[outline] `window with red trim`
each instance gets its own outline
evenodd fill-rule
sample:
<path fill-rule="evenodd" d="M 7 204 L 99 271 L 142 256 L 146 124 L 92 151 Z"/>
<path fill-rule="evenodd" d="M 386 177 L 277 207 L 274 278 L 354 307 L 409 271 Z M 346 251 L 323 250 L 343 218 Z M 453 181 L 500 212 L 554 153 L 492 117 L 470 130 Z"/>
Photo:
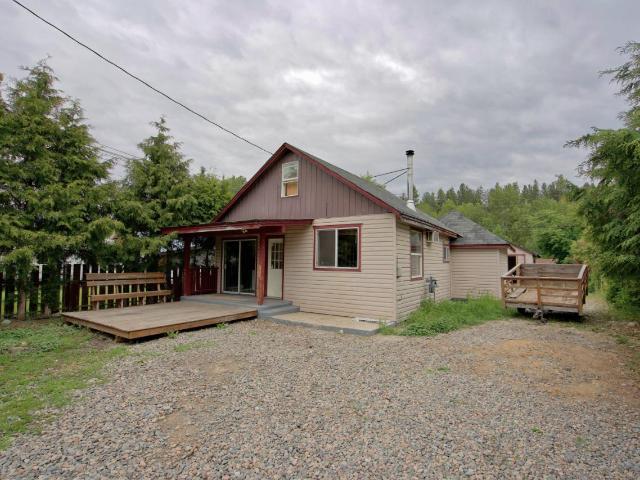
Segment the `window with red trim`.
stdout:
<path fill-rule="evenodd" d="M 299 175 L 299 160 L 295 160 L 288 162 L 282 164 L 282 172 L 281 195 L 283 197 L 290 197 L 297 196 L 299 192 L 298 190 L 299 184 L 298 185 Z"/>
<path fill-rule="evenodd" d="M 316 268 L 341 269 L 357 269 L 359 266 L 359 227 L 354 227 L 350 226 L 347 227 L 318 228 L 315 232 L 315 255 L 314 264 Z"/>

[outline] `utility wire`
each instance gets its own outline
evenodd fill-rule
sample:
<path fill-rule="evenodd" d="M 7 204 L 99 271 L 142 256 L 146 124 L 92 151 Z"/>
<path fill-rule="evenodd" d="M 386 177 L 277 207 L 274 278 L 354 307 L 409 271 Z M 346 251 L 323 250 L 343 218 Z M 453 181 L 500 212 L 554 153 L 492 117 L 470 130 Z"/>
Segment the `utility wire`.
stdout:
<path fill-rule="evenodd" d="M 116 153 L 103 148 L 97 147 L 97 150 L 101 153 L 103 157 L 106 156 L 113 160 L 116 160 L 125 162 L 125 163 L 130 161 L 135 160 L 135 158 L 122 155 Z"/>
<path fill-rule="evenodd" d="M 105 148 L 105 149 L 109 149 L 119 153 L 120 154 L 133 158 L 137 158 L 136 155 L 131 154 L 117 148 L 98 142 L 96 142 L 99 146 Z"/>
<path fill-rule="evenodd" d="M 376 178 L 382 176 L 388 175 L 390 174 L 408 170 L 408 168 L 402 168 L 404 169 L 400 169 L 392 171 L 379 174 L 375 175 L 372 175 L 371 178 Z"/>
<path fill-rule="evenodd" d="M 131 157 L 125 156 L 109 150 L 103 148 L 97 147 L 96 147 L 101 153 L 115 157 L 116 157 L 127 160 L 132 160 L 135 158 Z"/>
<path fill-rule="evenodd" d="M 71 40 L 94 54 L 104 61 L 118 69 L 128 76 L 132 78 L 179 106 L 218 128 L 242 141 L 270 155 L 274 154 L 273 153 L 257 144 L 217 123 L 188 106 L 160 90 L 141 78 L 135 75 L 86 44 L 82 42 L 52 23 L 44 18 L 34 11 L 17 0 L 11 0 L 16 4 L 40 20 L 56 30 Z"/>
<path fill-rule="evenodd" d="M 115 164 L 121 163 L 122 164 L 127 164 L 130 160 L 130 159 L 118 156 L 112 154 L 108 154 L 102 153 L 100 156 L 101 159 L 106 161 L 110 161 L 114 163 Z"/>
<path fill-rule="evenodd" d="M 386 185 L 391 182 L 398 178 L 406 173 L 406 170 L 401 173 L 397 175 L 383 184 L 384 185 Z"/>

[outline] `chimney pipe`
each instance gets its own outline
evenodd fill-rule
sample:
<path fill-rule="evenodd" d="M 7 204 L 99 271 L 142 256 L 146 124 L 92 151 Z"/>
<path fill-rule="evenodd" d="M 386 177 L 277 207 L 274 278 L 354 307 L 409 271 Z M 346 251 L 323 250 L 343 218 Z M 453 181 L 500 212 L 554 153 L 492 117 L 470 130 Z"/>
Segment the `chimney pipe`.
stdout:
<path fill-rule="evenodd" d="M 414 175 L 413 162 L 414 150 L 406 150 L 407 162 L 407 207 L 413 210 L 416 210 L 415 204 L 413 196 L 414 186 Z"/>

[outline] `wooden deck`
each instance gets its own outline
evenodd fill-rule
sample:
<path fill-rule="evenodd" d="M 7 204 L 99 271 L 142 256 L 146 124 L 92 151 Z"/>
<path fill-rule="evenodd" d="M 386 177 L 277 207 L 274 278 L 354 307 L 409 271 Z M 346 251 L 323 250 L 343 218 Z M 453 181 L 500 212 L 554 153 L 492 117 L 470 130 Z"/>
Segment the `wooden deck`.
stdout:
<path fill-rule="evenodd" d="M 552 311 L 554 306 L 557 311 L 576 311 L 579 307 L 579 297 L 578 292 L 571 291 L 557 292 L 559 291 L 541 288 L 541 302 Z M 516 308 L 530 308 L 537 305 L 538 299 L 537 289 L 533 288 L 531 289 L 519 289 L 508 295 L 505 301 L 507 305 Z"/>
<path fill-rule="evenodd" d="M 501 277 L 501 290 L 503 303 L 505 307 L 534 309 L 538 311 L 551 311 L 572 312 L 581 315 L 588 290 L 588 266 L 581 264 L 519 264 Z"/>
<path fill-rule="evenodd" d="M 171 332 L 238 320 L 257 317 L 257 309 L 240 306 L 204 304 L 192 302 L 173 302 L 169 303 L 139 306 L 133 307 L 63 313 L 63 318 L 68 322 L 104 332 L 126 339 L 134 339 Z"/>

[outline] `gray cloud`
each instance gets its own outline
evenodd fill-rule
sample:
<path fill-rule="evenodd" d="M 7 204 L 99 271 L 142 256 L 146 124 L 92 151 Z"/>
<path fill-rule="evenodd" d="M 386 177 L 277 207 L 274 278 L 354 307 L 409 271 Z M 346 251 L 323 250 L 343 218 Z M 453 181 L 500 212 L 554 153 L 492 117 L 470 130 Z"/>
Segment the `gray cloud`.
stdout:
<path fill-rule="evenodd" d="M 557 172 L 575 178 L 575 168 L 585 153 L 562 148 L 564 143 L 595 126 L 618 127 L 617 113 L 625 106 L 597 71 L 623 62 L 614 49 L 636 36 L 639 2 L 562 1 L 409 2 L 391 5 L 381 1 L 345 2 L 262 2 L 101 1 L 25 0 L 36 11 L 137 74 L 219 122 L 273 151 L 285 140 L 356 173 L 391 171 L 404 165 L 403 150 L 416 149 L 416 183 L 421 191 L 465 183 L 475 186 L 510 181 L 550 181 Z M 80 100 L 98 141 L 134 153 L 137 143 L 152 132 L 149 122 L 165 114 L 175 137 L 196 168 L 203 166 L 220 174 L 251 176 L 266 159 L 266 155 L 236 140 L 144 88 L 7 1 L 0 5 L 0 71 L 14 77 L 22 75 L 17 66 L 31 65 L 48 55 L 65 93 Z M 390 186 L 393 191 L 402 191 L 401 179 Z"/>

